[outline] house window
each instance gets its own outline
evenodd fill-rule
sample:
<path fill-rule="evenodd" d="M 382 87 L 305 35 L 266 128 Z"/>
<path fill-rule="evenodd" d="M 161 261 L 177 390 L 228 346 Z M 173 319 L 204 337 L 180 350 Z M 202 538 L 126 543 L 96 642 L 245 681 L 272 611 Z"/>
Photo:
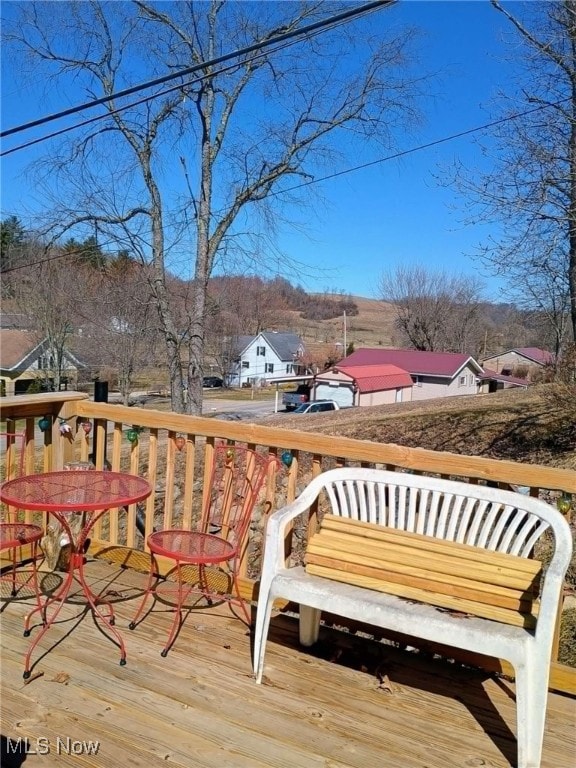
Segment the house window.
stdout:
<path fill-rule="evenodd" d="M 249 361 L 242 361 L 242 365 L 241 363 L 243 369 L 248 369 L 249 367 Z"/>
<path fill-rule="evenodd" d="M 259 356 L 265 356 L 266 354 L 266 347 L 264 346 L 257 346 L 256 349 L 256 355 Z"/>
<path fill-rule="evenodd" d="M 422 387 L 422 382 L 419 376 L 415 376 L 414 378 L 414 382 L 413 382 L 415 386 Z"/>
<path fill-rule="evenodd" d="M 286 365 L 286 374 L 289 374 L 293 372 L 293 366 L 291 363 Z"/>
<path fill-rule="evenodd" d="M 274 371 L 274 364 L 272 363 L 266 363 L 265 366 L 265 373 L 273 373 Z"/>
<path fill-rule="evenodd" d="M 459 386 L 465 386 L 466 384 L 466 376 L 460 376 L 459 379 Z"/>
<path fill-rule="evenodd" d="M 41 370 L 49 370 L 54 366 L 54 362 L 53 357 L 50 353 L 45 353 L 38 358 L 37 367 Z"/>

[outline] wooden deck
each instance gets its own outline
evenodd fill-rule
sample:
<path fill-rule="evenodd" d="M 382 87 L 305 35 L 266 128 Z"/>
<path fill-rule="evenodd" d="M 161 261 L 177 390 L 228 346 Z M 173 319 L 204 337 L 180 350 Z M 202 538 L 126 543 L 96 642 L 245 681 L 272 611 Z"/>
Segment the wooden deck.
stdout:
<path fill-rule="evenodd" d="M 251 675 L 250 638 L 245 626 L 225 606 L 195 611 L 189 616 L 174 647 L 166 659 L 160 656 L 170 617 L 165 613 L 153 613 L 132 633 L 126 627 L 137 606 L 133 598 L 144 584 L 144 576 L 97 560 L 88 564 L 88 572 L 99 588 L 113 590 L 119 625 L 127 642 L 128 664 L 121 668 L 117 648 L 99 632 L 89 614 L 82 617 L 81 605 L 71 603 L 62 610 L 62 620 L 50 630 L 35 653 L 32 678 L 26 685 L 22 677 L 23 659 L 29 640 L 22 636 L 22 619 L 31 603 L 11 602 L 1 605 L 2 728 L 3 744 L 2 766 L 20 765 L 21 760 L 6 752 L 27 737 L 30 749 L 23 768 L 54 766 L 180 766 L 184 768 L 461 768 L 476 766 L 503 768 L 516 765 L 514 685 L 440 661 L 427 660 L 368 639 L 325 629 L 315 653 L 298 648 L 295 619 L 282 615 L 273 620 L 263 686 L 256 686 Z M 575 761 L 575 700 L 551 693 L 542 768 L 573 768 Z M 89 742 L 99 743 L 92 755 Z"/>

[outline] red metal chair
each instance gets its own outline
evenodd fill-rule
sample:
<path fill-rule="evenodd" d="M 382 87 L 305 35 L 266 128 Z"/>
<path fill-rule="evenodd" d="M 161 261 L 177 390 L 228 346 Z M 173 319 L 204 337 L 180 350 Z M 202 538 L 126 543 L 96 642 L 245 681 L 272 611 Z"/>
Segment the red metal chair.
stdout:
<path fill-rule="evenodd" d="M 33 590 L 38 607 L 42 606 L 38 581 L 37 561 L 39 556 L 38 547 L 44 533 L 42 526 L 24 522 L 22 512 L 11 507 L 3 507 L 0 525 L 0 553 L 9 552 L 9 567 L 0 569 L 0 582 L 10 584 L 10 599 L 29 596 L 29 591 Z M 25 433 L 0 432 L 0 453 L 2 457 L 2 481 L 24 475 L 24 455 Z M 23 567 L 25 559 L 31 561 L 30 569 Z M 29 552 L 24 553 L 23 547 L 29 547 Z M 2 594 L 3 600 L 7 598 Z"/>
<path fill-rule="evenodd" d="M 215 448 L 208 493 L 204 495 L 203 507 L 194 530 L 180 529 L 160 530 L 149 535 L 147 542 L 152 556 L 149 578 L 144 597 L 129 628 L 134 630 L 143 614 L 149 596 L 170 606 L 174 616 L 167 641 L 161 654 L 164 658 L 173 644 L 183 623 L 183 611 L 225 601 L 240 607 L 249 626 L 252 619 L 241 595 L 238 582 L 238 565 L 247 547 L 247 534 L 254 508 L 271 466 L 280 464 L 274 456 L 260 454 L 241 446 L 219 445 Z M 176 564 L 164 577 L 160 575 L 157 557 L 167 558 Z"/>

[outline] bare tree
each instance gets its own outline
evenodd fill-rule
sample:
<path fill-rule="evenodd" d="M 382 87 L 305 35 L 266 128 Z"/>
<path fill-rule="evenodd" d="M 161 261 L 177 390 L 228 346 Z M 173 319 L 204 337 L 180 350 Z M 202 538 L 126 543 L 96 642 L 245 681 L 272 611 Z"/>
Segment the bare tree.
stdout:
<path fill-rule="evenodd" d="M 39 343 L 45 344 L 45 350 L 38 363 L 38 378 L 43 380 L 47 387 L 53 385 L 55 391 L 59 390 L 68 365 L 66 357 L 70 347 L 69 343 L 74 333 L 76 315 L 79 298 L 79 289 L 83 283 L 83 278 L 73 255 L 63 258 L 63 254 L 55 249 L 48 249 L 39 241 L 34 242 L 28 241 L 26 248 L 26 258 L 30 266 L 26 267 L 21 266 L 18 272 L 18 281 L 14 281 L 15 293 L 14 300 L 18 310 L 26 316 Z"/>
<path fill-rule="evenodd" d="M 476 278 L 463 275 L 451 275 L 445 272 L 434 272 L 420 265 L 400 266 L 385 273 L 379 279 L 379 292 L 382 300 L 392 303 L 396 313 L 395 324 L 402 336 L 402 340 L 418 350 L 470 353 L 478 346 L 478 337 L 483 333 L 479 326 L 480 300 L 482 286 Z"/>
<path fill-rule="evenodd" d="M 576 4 L 573 0 L 545 3 L 526 3 L 511 6 L 492 0 L 493 7 L 510 21 L 514 32 L 511 44 L 515 63 L 524 67 L 521 82 L 512 95 L 503 96 L 502 120 L 481 148 L 484 156 L 494 163 L 489 173 L 459 168 L 456 175 L 458 184 L 469 196 L 471 207 L 470 221 L 488 222 L 497 226 L 494 235 L 480 251 L 481 260 L 495 273 L 508 279 L 508 294 L 520 308 L 538 311 L 553 330 L 555 351 L 558 352 L 570 329 L 572 338 L 576 338 Z"/>
<path fill-rule="evenodd" d="M 58 203 L 50 201 L 63 231 L 83 223 L 97 224 L 103 235 L 151 264 L 150 282 L 166 350 L 174 411 L 201 412 L 208 281 L 216 266 L 238 273 L 264 249 L 254 236 L 259 216 L 268 235 L 285 215 L 285 204 L 301 200 L 306 191 L 293 189 L 335 160 L 335 140 L 342 135 L 353 148 L 355 138 L 393 145 L 394 128 L 414 118 L 413 100 L 417 85 L 406 76 L 404 67 L 413 35 L 409 30 L 387 34 L 371 17 L 369 26 L 356 21 L 353 32 L 345 25 L 290 46 L 265 47 L 271 40 L 326 17 L 325 2 L 272 3 L 227 3 L 216 0 L 204 3 L 150 3 L 137 0 L 134 4 L 93 2 L 27 3 L 15 8 L 16 21 L 5 30 L 18 61 L 27 57 L 62 88 L 72 82 L 93 97 L 107 96 L 108 120 L 65 141 L 56 163 L 52 156 L 44 178 L 50 188 L 58 171 Z M 123 110 L 114 93 L 136 80 L 196 65 L 200 67 L 197 80 L 181 80 L 176 90 Z M 184 311 L 174 312 L 167 282 L 169 269 L 190 278 Z M 220 53 L 257 45 L 260 49 L 224 68 L 211 63 Z M 331 3 L 332 14 L 340 7 Z"/>
<path fill-rule="evenodd" d="M 157 339 L 157 317 L 150 292 L 146 273 L 148 269 L 122 253 L 118 258 L 108 260 L 101 270 L 93 267 L 84 268 L 85 276 L 82 288 L 83 300 L 76 319 L 77 324 L 82 327 L 81 341 L 84 354 L 102 366 L 112 368 L 117 378 L 118 387 L 125 405 L 129 404 L 135 375 L 147 367 L 153 368 L 155 362 L 153 352 Z"/>

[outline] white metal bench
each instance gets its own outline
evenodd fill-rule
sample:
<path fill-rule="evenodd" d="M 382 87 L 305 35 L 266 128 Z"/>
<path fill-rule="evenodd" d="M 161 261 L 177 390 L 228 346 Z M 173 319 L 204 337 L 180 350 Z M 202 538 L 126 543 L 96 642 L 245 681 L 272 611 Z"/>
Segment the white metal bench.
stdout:
<path fill-rule="evenodd" d="M 265 649 L 273 603 L 280 598 L 300 604 L 300 643 L 310 645 L 317 641 L 322 610 L 399 633 L 509 661 L 516 673 L 518 768 L 540 768 L 552 644 L 564 577 L 573 551 L 570 526 L 556 509 L 537 499 L 508 491 L 446 480 L 366 468 L 344 468 L 327 471 L 315 478 L 295 501 L 270 516 L 267 526 L 254 641 L 254 670 L 257 683 L 262 681 Z M 331 511 L 309 543 L 306 566 L 286 566 L 285 540 L 293 520 L 309 510 L 323 492 Z M 535 543 L 547 530 L 553 535 L 554 555 L 544 574 L 538 574 L 538 564 L 530 559 Z M 541 579 L 538 598 L 532 601 L 532 586 Z M 473 558 L 467 569 L 466 557 Z"/>

